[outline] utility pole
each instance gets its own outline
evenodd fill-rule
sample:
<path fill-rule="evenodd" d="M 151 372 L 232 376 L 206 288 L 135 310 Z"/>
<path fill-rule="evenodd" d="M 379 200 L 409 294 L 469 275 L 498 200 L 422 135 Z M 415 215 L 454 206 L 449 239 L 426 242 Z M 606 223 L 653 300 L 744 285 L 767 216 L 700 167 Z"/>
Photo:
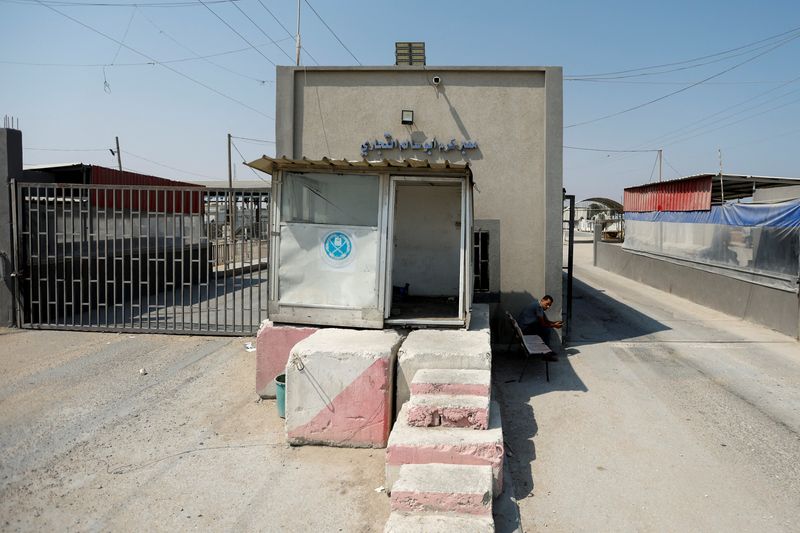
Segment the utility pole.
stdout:
<path fill-rule="evenodd" d="M 300 66 L 301 43 L 300 28 L 301 4 L 302 0 L 298 0 L 297 5 L 297 19 L 296 42 L 296 66 Z"/>
<path fill-rule="evenodd" d="M 659 149 L 658 151 L 659 157 L 659 184 L 662 180 L 663 166 L 663 149 Z"/>
<path fill-rule="evenodd" d="M 119 143 L 119 137 L 117 136 L 115 137 L 116 143 L 116 153 L 118 161 L 118 167 L 120 172 L 123 172 L 121 160 L 121 155 Z"/>
<path fill-rule="evenodd" d="M 228 180 L 229 184 L 227 216 L 226 216 L 229 226 L 231 238 L 235 240 L 235 234 L 236 230 L 235 225 L 236 224 L 235 213 L 236 200 L 234 194 L 233 183 L 233 174 L 231 150 L 232 146 L 232 135 L 228 132 L 227 137 L 228 172 Z M 227 252 L 227 245 L 226 247 L 226 254 Z"/>

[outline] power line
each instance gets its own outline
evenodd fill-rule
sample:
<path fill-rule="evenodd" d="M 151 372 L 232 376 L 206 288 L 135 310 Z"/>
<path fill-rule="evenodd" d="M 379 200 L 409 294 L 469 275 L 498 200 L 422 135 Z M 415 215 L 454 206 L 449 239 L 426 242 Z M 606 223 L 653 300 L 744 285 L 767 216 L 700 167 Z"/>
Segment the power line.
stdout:
<path fill-rule="evenodd" d="M 760 40 L 716 53 L 687 60 L 663 64 L 604 73 L 594 74 L 570 75 L 570 78 L 595 78 L 605 76 L 610 76 L 614 75 L 666 67 L 690 63 L 726 54 L 754 46 L 799 31 L 800 27 L 796 27 L 781 33 L 776 34 Z"/>
<path fill-rule="evenodd" d="M 162 34 L 177 45 L 195 55 L 198 59 L 202 59 L 203 61 L 232 74 L 260 83 L 262 85 L 269 83 L 269 80 L 265 80 L 253 77 L 236 71 L 225 66 L 210 60 L 210 59 L 203 57 L 191 48 L 183 44 L 156 24 L 152 19 L 143 13 L 142 14 L 146 20 L 161 34 Z M 247 48 L 243 50 L 250 50 Z"/>
<path fill-rule="evenodd" d="M 284 30 L 290 38 L 294 39 L 295 37 L 277 17 L 261 0 L 257 0 L 258 2 L 272 17 Z M 315 64 L 319 65 L 319 63 L 313 56 L 305 47 L 300 48 Z"/>
<path fill-rule="evenodd" d="M 563 145 L 563 148 L 577 150 L 599 152 L 623 153 L 640 152 L 658 152 L 658 149 L 638 149 L 634 150 L 614 149 L 607 149 L 587 147 L 580 147 Z"/>
<path fill-rule="evenodd" d="M 245 137 L 233 136 L 232 134 L 231 138 L 241 140 L 254 142 L 259 143 L 271 144 L 275 144 L 276 141 L 270 140 L 258 139 Z"/>
<path fill-rule="evenodd" d="M 159 166 L 172 170 L 196 176 L 214 179 L 217 176 L 212 176 L 204 174 L 198 173 L 175 167 L 167 165 L 139 155 L 132 153 L 126 149 L 121 151 L 126 154 L 135 158 L 140 159 Z"/>
<path fill-rule="evenodd" d="M 231 144 L 235 150 L 239 155 L 241 158 L 243 163 L 247 163 L 246 159 L 244 157 L 235 144 L 231 140 Z M 253 173 L 256 177 L 257 178 L 266 183 L 270 183 L 268 181 L 261 176 L 251 167 L 246 165 Z"/>
<path fill-rule="evenodd" d="M 705 116 L 700 119 L 685 125 L 646 142 L 645 145 L 650 144 L 659 143 L 672 137 L 679 137 L 684 134 L 693 132 L 733 117 L 744 112 L 754 109 L 776 100 L 797 92 L 796 90 L 784 94 L 774 98 L 769 99 L 757 105 L 748 107 L 699 127 L 695 128 L 691 127 L 703 123 L 728 111 L 753 101 L 793 83 L 800 81 L 800 75 L 794 78 L 785 82 L 778 86 L 767 90 L 745 99 L 711 114 Z"/>
<path fill-rule="evenodd" d="M 184 73 L 168 65 L 163 63 L 140 51 L 126 44 L 122 43 L 123 47 L 184 78 L 213 92 L 218 95 L 271 120 L 274 120 L 274 118 L 259 110 L 208 85 L 191 77 Z M 102 36 L 111 41 L 119 44 L 121 42 L 105 33 L 51 6 L 41 3 L 41 0 L 37 0 L 42 6 L 53 11 L 95 33 Z"/>
<path fill-rule="evenodd" d="M 585 125 L 621 115 L 644 107 L 681 93 L 733 70 L 762 56 L 800 37 L 800 33 L 790 38 L 785 40 L 758 54 L 736 64 L 710 76 L 692 84 L 662 96 L 623 110 L 593 119 L 568 125 L 564 129 Z"/>
<path fill-rule="evenodd" d="M 75 149 L 49 148 L 27 147 L 23 147 L 24 150 L 40 151 L 63 152 L 105 152 L 109 150 L 109 148 L 97 148 Z"/>
<path fill-rule="evenodd" d="M 154 66 L 160 64 L 168 64 L 188 62 L 238 53 L 251 50 L 250 46 L 206 55 L 157 61 L 118 63 L 112 65 L 105 63 L 56 63 L 28 62 L 4 60 L 0 60 L 0 64 L 6 64 L 28 66 L 55 67 L 70 67 L 77 68 L 84 67 L 88 68 L 93 67 L 109 67 Z M 268 45 L 271 43 L 265 43 L 256 46 L 260 48 Z M 288 39 L 280 39 L 276 42 L 282 42 Z M 263 80 L 271 84 L 273 80 Z"/>
<path fill-rule="evenodd" d="M 277 66 L 275 62 L 270 59 L 257 48 L 246 38 L 240 33 L 232 26 L 219 15 L 214 11 L 202 0 L 198 0 L 202 5 L 218 19 L 226 26 L 238 36 L 254 50 L 272 65 Z"/>
<path fill-rule="evenodd" d="M 662 156 L 662 158 L 665 163 L 674 171 L 675 171 L 677 176 L 679 177 L 683 175 L 680 171 L 679 171 L 671 164 L 669 162 L 666 158 L 663 157 L 663 153 Z"/>
<path fill-rule="evenodd" d="M 343 48 L 349 53 L 358 64 L 358 65 L 362 66 L 362 63 L 358 59 L 352 52 L 342 41 L 338 36 L 316 10 L 308 1 L 309 0 L 304 0 L 306 4 L 332 34 Z"/>
<path fill-rule="evenodd" d="M 129 7 L 152 8 L 172 8 L 195 7 L 201 7 L 198 1 L 156 2 L 118 3 L 88 2 L 76 2 L 56 0 L 45 0 L 41 2 L 37 0 L 0 0 L 0 2 L 11 3 L 26 5 L 40 5 L 66 7 Z M 207 4 L 221 4 L 237 2 L 239 0 L 207 0 Z"/>
<path fill-rule="evenodd" d="M 261 28 L 245 11 L 241 9 L 238 4 L 234 3 L 232 5 L 254 25 L 262 34 L 266 37 L 291 61 L 294 59 L 284 50 L 278 45 L 276 41 Z"/>

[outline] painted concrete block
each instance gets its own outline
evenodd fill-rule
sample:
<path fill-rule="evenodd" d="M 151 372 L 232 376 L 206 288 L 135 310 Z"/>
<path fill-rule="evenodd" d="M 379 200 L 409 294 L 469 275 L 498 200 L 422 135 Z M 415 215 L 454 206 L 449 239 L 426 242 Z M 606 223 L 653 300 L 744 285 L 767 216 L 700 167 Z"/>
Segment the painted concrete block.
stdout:
<path fill-rule="evenodd" d="M 492 517 L 492 468 L 486 465 L 421 464 L 410 464 L 401 466 L 398 480 L 394 484 L 390 499 L 391 510 L 410 513 L 438 512 L 488 516 Z"/>
<path fill-rule="evenodd" d="M 468 369 L 491 370 L 491 348 L 489 336 L 479 331 L 455 330 L 416 330 L 411 332 L 403 343 L 398 354 L 398 368 L 396 396 L 396 409 L 397 413 L 410 396 L 410 385 L 417 371 L 421 369 Z"/>
<path fill-rule="evenodd" d="M 489 424 L 488 430 L 478 431 L 468 428 L 431 427 L 427 428 L 408 426 L 408 404 L 402 408 L 389 438 L 386 456 L 386 489 L 391 492 L 394 483 L 398 478 L 400 467 L 406 464 L 422 464 L 437 463 L 491 466 L 494 482 L 493 488 L 496 495 L 502 491 L 504 447 L 501 418 L 499 406 L 496 402 L 491 402 Z"/>
<path fill-rule="evenodd" d="M 473 395 L 490 397 L 491 385 L 491 371 L 485 370 L 441 369 L 421 369 L 416 372 L 411 384 L 411 395 L 424 394 Z"/>
<path fill-rule="evenodd" d="M 421 427 L 457 427 L 470 428 L 474 430 L 484 430 L 488 429 L 489 409 L 489 397 L 472 395 L 445 395 L 441 394 L 429 395 L 413 395 L 408 403 L 408 412 L 407 421 L 410 426 Z"/>
<path fill-rule="evenodd" d="M 392 330 L 355 330 L 330 328 L 319 330 L 293 347 L 287 367 L 286 427 L 288 442 L 293 445 L 314 444 L 348 447 L 385 447 L 391 427 L 392 413 L 392 395 L 396 355 L 403 336 Z"/>
<path fill-rule="evenodd" d="M 309 327 L 297 327 L 285 325 L 276 325 L 267 319 L 261 325 L 257 334 L 256 347 L 256 392 L 262 398 L 275 398 L 276 393 L 274 379 L 280 374 L 284 373 L 291 349 L 300 341 L 314 333 L 319 328 Z"/>
<path fill-rule="evenodd" d="M 494 522 L 490 517 L 480 516 L 441 514 L 426 514 L 391 512 L 383 533 L 495 533 Z"/>

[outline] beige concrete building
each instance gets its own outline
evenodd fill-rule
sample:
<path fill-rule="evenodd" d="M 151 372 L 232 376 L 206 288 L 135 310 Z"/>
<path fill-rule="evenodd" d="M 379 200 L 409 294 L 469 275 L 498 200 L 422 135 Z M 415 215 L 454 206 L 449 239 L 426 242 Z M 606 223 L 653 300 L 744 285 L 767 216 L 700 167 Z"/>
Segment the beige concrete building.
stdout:
<path fill-rule="evenodd" d="M 550 318 L 560 314 L 562 263 L 561 225 L 562 207 L 562 68 L 556 67 L 392 67 L 279 67 L 277 73 L 276 156 L 289 158 L 400 159 L 417 158 L 437 162 L 469 163 L 474 176 L 475 282 L 475 302 L 492 302 L 496 322 L 498 308 L 518 312 L 532 297 L 550 293 L 557 299 Z M 422 206 L 435 200 L 444 191 L 409 190 L 409 202 Z M 421 217 L 418 232 L 411 231 L 407 238 L 438 231 Z M 427 270 L 435 280 L 436 266 L 420 262 L 416 268 Z M 396 273 L 415 267 L 395 265 Z"/>

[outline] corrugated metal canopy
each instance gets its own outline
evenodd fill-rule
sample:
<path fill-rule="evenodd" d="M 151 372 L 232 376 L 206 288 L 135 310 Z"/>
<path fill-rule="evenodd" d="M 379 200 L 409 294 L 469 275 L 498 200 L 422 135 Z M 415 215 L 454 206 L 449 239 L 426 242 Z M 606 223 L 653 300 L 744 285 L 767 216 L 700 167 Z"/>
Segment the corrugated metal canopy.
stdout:
<path fill-rule="evenodd" d="M 351 161 L 344 159 L 331 159 L 324 157 L 319 160 L 314 160 L 304 157 L 300 159 L 290 159 L 285 157 L 277 158 L 263 156 L 258 159 L 244 164 L 271 175 L 277 170 L 332 170 L 336 171 L 359 170 L 407 169 L 422 170 L 428 169 L 434 171 L 460 171 L 471 176 L 471 171 L 468 163 L 453 163 L 446 161 L 440 163 L 417 159 L 391 160 L 385 159 L 372 161 L 364 160 Z"/>
<path fill-rule="evenodd" d="M 707 210 L 726 201 L 752 197 L 754 190 L 800 184 L 800 179 L 794 178 L 729 174 L 699 174 L 682 178 L 624 188 L 624 201 L 625 211 L 682 211 Z"/>
<path fill-rule="evenodd" d="M 622 212 L 623 208 L 623 205 L 613 199 L 601 197 L 595 197 L 591 198 L 588 198 L 578 203 L 590 202 L 597 203 L 611 210 L 616 211 Z"/>

